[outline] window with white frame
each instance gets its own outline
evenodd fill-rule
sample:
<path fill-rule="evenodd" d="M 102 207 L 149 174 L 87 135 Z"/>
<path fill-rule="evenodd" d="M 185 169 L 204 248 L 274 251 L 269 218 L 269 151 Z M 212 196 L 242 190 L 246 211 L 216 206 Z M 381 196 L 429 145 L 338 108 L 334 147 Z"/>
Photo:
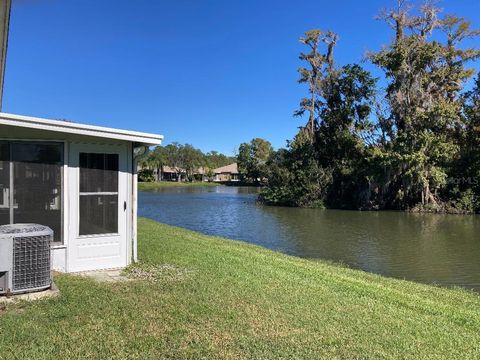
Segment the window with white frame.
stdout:
<path fill-rule="evenodd" d="M 53 142 L 8 141 L 0 141 L 0 224 L 25 223 L 36 223 L 48 226 L 54 231 L 54 243 L 63 243 L 63 234 L 62 227 L 63 223 L 62 206 L 63 182 L 64 148 L 63 143 Z"/>

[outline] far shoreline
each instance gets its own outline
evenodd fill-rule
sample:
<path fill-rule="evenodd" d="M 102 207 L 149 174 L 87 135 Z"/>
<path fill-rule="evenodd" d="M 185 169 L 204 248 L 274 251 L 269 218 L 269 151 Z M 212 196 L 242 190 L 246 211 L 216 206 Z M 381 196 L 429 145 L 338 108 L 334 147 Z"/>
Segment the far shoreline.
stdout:
<path fill-rule="evenodd" d="M 329 207 L 328 206 L 322 207 L 299 207 L 284 205 L 278 205 L 266 203 L 260 199 L 257 199 L 257 203 L 263 206 L 274 207 L 281 207 L 305 209 L 312 209 L 335 210 L 342 211 L 365 212 L 394 212 L 416 214 L 448 215 L 467 216 L 476 216 L 480 215 L 476 213 L 448 211 L 435 211 L 431 209 L 419 209 L 417 208 L 401 210 L 397 209 L 352 209 Z M 224 186 L 251 187 L 263 187 L 254 184 L 239 182 L 222 183 L 218 182 L 202 182 L 198 181 L 190 182 L 160 181 L 155 182 L 138 182 L 138 191 L 152 191 L 164 188 L 187 187 L 220 187 Z"/>

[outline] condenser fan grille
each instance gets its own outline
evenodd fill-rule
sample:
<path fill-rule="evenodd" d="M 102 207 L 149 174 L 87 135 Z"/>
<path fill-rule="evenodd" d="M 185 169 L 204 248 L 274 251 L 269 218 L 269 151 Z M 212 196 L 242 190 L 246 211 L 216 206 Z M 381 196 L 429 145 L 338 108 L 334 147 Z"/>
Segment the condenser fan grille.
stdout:
<path fill-rule="evenodd" d="M 13 238 L 13 290 L 16 291 L 45 287 L 50 285 L 51 279 L 50 252 L 50 243 L 52 239 L 51 235 L 19 237 Z"/>

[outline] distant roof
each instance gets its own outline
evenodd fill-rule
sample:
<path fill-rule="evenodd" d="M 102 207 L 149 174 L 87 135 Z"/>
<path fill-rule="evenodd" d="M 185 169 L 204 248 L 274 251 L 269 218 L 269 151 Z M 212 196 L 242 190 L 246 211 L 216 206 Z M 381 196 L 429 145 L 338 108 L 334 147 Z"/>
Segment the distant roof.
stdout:
<path fill-rule="evenodd" d="M 185 169 L 178 167 L 163 166 L 162 169 L 163 172 L 172 173 L 184 173 L 185 171 Z"/>
<path fill-rule="evenodd" d="M 215 173 L 232 173 L 237 174 L 238 172 L 238 167 L 237 163 L 233 163 L 222 167 L 217 168 L 212 171 Z"/>
<path fill-rule="evenodd" d="M 83 124 L 60 120 L 55 120 L 19 115 L 4 113 L 0 113 L 0 124 L 56 132 L 89 136 L 129 141 L 145 145 L 160 145 L 163 139 L 163 135 L 124 130 Z"/>
<path fill-rule="evenodd" d="M 183 168 L 179 167 L 172 167 L 164 165 L 163 167 L 162 165 L 162 170 L 163 172 L 176 173 L 184 173 L 187 171 Z M 198 167 L 193 170 L 193 173 L 196 174 L 202 175 L 206 173 L 208 171 L 203 167 Z"/>

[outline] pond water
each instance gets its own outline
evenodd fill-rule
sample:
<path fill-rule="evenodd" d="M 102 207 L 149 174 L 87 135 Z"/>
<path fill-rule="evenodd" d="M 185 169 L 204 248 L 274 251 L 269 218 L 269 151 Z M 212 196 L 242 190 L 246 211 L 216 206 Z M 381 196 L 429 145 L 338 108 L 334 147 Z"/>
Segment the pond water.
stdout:
<path fill-rule="evenodd" d="M 257 190 L 252 188 L 218 186 L 220 187 L 183 187 L 163 188 L 157 191 L 139 193 L 139 215 L 168 224 L 186 228 L 207 234 L 245 241 L 289 254 L 306 258 L 325 259 L 346 264 L 351 267 L 387 276 L 446 286 L 459 286 L 480 291 L 480 216 L 417 214 L 398 212 L 369 212 L 269 207 L 256 204 Z"/>

